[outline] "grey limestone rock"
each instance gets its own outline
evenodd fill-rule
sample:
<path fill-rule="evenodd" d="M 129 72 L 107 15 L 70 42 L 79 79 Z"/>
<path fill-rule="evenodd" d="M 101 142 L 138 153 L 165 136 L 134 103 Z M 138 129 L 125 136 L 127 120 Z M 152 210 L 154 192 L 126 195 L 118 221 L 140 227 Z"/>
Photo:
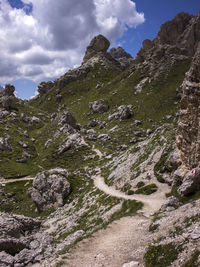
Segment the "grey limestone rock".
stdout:
<path fill-rule="evenodd" d="M 42 95 L 47 93 L 54 85 L 54 83 L 50 81 L 48 82 L 41 82 L 38 86 L 38 92 Z"/>
<path fill-rule="evenodd" d="M 43 211 L 53 206 L 54 207 L 59 207 L 64 205 L 64 199 L 69 195 L 70 191 L 70 185 L 68 181 L 66 179 L 69 175 L 68 171 L 64 169 L 58 168 L 56 169 L 52 169 L 48 171 L 44 171 L 38 174 L 35 178 L 33 182 L 33 187 L 28 190 L 28 194 L 32 199 L 36 206 L 39 212 Z"/>
<path fill-rule="evenodd" d="M 129 119 L 133 114 L 130 109 L 129 106 L 126 105 L 122 105 L 118 107 L 118 111 L 108 116 L 108 119 L 109 121 L 113 119 L 120 119 L 122 120 Z"/>
<path fill-rule="evenodd" d="M 8 141 L 9 139 L 7 136 L 6 138 L 0 137 L 0 151 L 12 151 L 12 148 Z"/>
<path fill-rule="evenodd" d="M 180 203 L 176 197 L 172 196 L 168 198 L 167 199 L 163 205 L 161 206 L 161 210 L 164 211 L 169 211 L 174 209 L 180 206 Z"/>
<path fill-rule="evenodd" d="M 185 196 L 189 194 L 192 194 L 200 190 L 200 169 L 198 168 L 196 168 L 191 171 L 190 171 L 186 174 L 184 180 L 183 178 L 183 183 L 181 185 L 178 189 L 178 193 L 183 196 Z"/>
<path fill-rule="evenodd" d="M 109 106 L 102 103 L 100 102 L 102 101 L 93 101 L 95 102 L 90 102 L 89 104 L 89 108 L 92 109 L 93 112 L 96 113 L 103 113 L 108 111 L 109 107 Z"/>
<path fill-rule="evenodd" d="M 106 52 L 110 45 L 110 43 L 104 36 L 100 35 L 99 35 L 95 37 L 94 37 L 91 41 L 88 47 L 87 48 L 85 55 L 83 59 L 83 62 L 86 62 L 91 58 L 99 53 L 106 54 Z"/>
<path fill-rule="evenodd" d="M 81 129 L 80 128 L 80 127 L 77 123 L 77 122 L 75 118 L 71 113 L 66 111 L 67 112 L 64 112 L 60 115 L 58 117 L 58 122 L 60 125 L 64 125 L 68 124 L 69 125 L 73 128 L 77 130 Z"/>

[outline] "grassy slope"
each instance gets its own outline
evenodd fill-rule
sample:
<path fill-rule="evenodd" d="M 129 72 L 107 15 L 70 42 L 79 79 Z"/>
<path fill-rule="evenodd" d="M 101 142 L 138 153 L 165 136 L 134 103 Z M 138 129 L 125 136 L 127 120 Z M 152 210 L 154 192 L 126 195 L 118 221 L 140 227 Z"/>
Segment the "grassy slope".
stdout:
<path fill-rule="evenodd" d="M 115 147 L 121 144 L 125 144 L 130 145 L 129 141 L 133 134 L 133 130 L 139 128 L 131 125 L 136 119 L 142 121 L 140 128 L 145 130 L 152 127 L 152 123 L 148 122 L 150 117 L 154 124 L 161 124 L 167 121 L 165 115 L 172 114 L 177 110 L 177 106 L 173 104 L 176 100 L 176 89 L 182 82 L 185 73 L 189 66 L 189 62 L 185 62 L 174 66 L 166 80 L 161 80 L 155 83 L 146 83 L 141 93 L 135 94 L 136 90 L 135 87 L 143 78 L 142 74 L 135 72 L 130 75 L 129 69 L 122 72 L 116 68 L 106 69 L 102 66 L 98 64 L 88 74 L 85 80 L 71 83 L 61 90 L 62 97 L 60 105 L 66 105 L 61 110 L 67 109 L 74 115 L 81 126 L 85 126 L 90 120 L 94 119 L 107 122 L 107 126 L 103 129 L 95 128 L 97 134 L 105 133 L 115 125 L 119 125 L 119 131 L 110 135 L 113 139 L 109 142 Z M 5 121 L 9 129 L 5 132 L 5 124 L 0 124 L 0 132 L 3 137 L 7 132 L 11 137 L 10 143 L 15 150 L 11 152 L 1 152 L 0 171 L 4 177 L 18 177 L 28 175 L 34 175 L 41 170 L 56 167 L 61 167 L 66 168 L 72 172 L 79 170 L 84 176 L 84 167 L 88 166 L 92 168 L 98 164 L 94 159 L 83 160 L 85 156 L 91 154 L 91 149 L 86 147 L 67 151 L 62 156 L 58 157 L 55 153 L 59 145 L 60 139 L 53 143 L 46 149 L 44 147 L 45 142 L 55 133 L 55 126 L 48 117 L 53 112 L 57 112 L 59 104 L 56 100 L 55 87 L 47 95 L 45 100 L 40 105 L 38 99 L 29 101 L 29 105 L 17 105 L 18 110 L 17 115 L 18 121 Z M 114 112 L 119 105 L 128 104 L 133 105 L 134 116 L 128 120 L 121 121 L 117 120 L 107 121 L 108 113 Z M 100 99 L 106 99 L 110 107 L 109 112 L 102 114 L 92 114 L 88 106 L 88 102 Z M 42 123 L 30 130 L 27 124 L 20 121 L 20 115 L 22 112 L 30 116 L 38 116 L 38 112 L 42 112 L 46 115 L 42 119 Z M 18 140 L 25 140 L 28 144 L 28 151 L 34 156 L 25 164 L 15 162 L 24 149 L 18 145 Z M 109 152 L 99 140 L 95 145 Z M 22 137 L 22 133 L 28 129 L 30 138 Z M 77 175 L 75 188 L 79 188 L 80 179 Z M 104 85 L 99 89 L 96 89 L 97 82 Z M 31 138 L 36 138 L 35 142 L 30 141 Z"/>

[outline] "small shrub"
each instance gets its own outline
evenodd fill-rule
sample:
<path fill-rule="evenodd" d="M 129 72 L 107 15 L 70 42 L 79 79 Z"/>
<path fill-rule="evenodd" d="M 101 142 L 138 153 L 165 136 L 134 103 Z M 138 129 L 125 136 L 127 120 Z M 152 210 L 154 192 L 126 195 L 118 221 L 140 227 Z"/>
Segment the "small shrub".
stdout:
<path fill-rule="evenodd" d="M 143 181 L 141 181 L 137 183 L 136 187 L 139 188 L 143 187 L 145 184 Z"/>
<path fill-rule="evenodd" d="M 172 266 L 171 263 L 175 261 L 177 259 L 178 255 L 181 250 L 181 246 L 180 246 L 176 248 L 174 244 L 173 243 L 169 243 L 169 244 L 155 246 L 153 245 L 149 245 L 145 254 L 144 257 L 145 266 L 148 267 L 163 267 Z"/>
<path fill-rule="evenodd" d="M 156 184 L 150 184 L 146 186 L 140 188 L 135 191 L 136 194 L 140 194 L 149 195 L 157 191 L 157 187 Z"/>

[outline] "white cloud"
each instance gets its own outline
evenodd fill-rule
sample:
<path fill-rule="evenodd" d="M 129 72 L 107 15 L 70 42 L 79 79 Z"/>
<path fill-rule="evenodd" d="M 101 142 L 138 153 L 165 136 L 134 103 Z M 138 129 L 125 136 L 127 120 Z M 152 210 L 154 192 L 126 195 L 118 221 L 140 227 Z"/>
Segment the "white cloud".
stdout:
<path fill-rule="evenodd" d="M 23 77 L 31 79 L 38 82 L 45 79 L 55 79 L 71 68 L 81 63 L 84 52 L 91 38 L 100 33 L 104 35 L 113 43 L 118 38 L 122 36 L 127 27 L 135 27 L 144 22 L 144 14 L 136 12 L 136 7 L 134 2 L 130 0 L 84 0 L 84 5 L 82 0 L 75 0 L 71 1 L 61 0 L 57 1 L 53 0 L 23 0 L 25 5 L 23 9 L 12 8 L 9 4 L 7 0 L 0 0 L 0 75 L 0 81 L 4 83 Z M 32 12 L 26 15 L 26 8 L 30 7 L 32 3 Z"/>

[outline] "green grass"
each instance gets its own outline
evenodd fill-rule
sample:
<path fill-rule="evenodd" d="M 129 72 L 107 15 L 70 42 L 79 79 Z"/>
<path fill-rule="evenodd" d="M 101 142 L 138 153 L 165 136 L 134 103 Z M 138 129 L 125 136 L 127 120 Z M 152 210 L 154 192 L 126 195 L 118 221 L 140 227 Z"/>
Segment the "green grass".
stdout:
<path fill-rule="evenodd" d="M 168 243 L 170 244 L 160 245 L 156 245 L 158 246 L 152 245 L 148 245 L 146 252 L 144 256 L 145 267 L 163 267 L 172 266 L 171 263 L 175 261 L 177 258 L 181 250 L 181 246 L 178 247 L 173 244 L 174 243 Z"/>
<path fill-rule="evenodd" d="M 190 259 L 185 262 L 181 267 L 198 267 L 199 265 L 197 261 L 198 261 L 198 257 L 200 256 L 200 251 L 198 250 L 196 250 L 192 255 Z"/>
<path fill-rule="evenodd" d="M 140 194 L 149 195 L 157 191 L 157 187 L 156 184 L 151 184 L 141 187 L 135 191 L 135 194 Z"/>
<path fill-rule="evenodd" d="M 0 211 L 3 212 L 18 214 L 22 214 L 26 216 L 33 217 L 38 217 L 43 218 L 49 215 L 54 209 L 50 209 L 39 214 L 36 210 L 35 204 L 31 201 L 33 200 L 27 196 L 27 192 L 28 188 L 32 186 L 32 181 L 20 181 L 16 182 L 8 183 L 3 188 L 1 185 L 1 188 L 7 196 L 0 196 L 0 201 L 1 205 L 0 206 Z"/>

